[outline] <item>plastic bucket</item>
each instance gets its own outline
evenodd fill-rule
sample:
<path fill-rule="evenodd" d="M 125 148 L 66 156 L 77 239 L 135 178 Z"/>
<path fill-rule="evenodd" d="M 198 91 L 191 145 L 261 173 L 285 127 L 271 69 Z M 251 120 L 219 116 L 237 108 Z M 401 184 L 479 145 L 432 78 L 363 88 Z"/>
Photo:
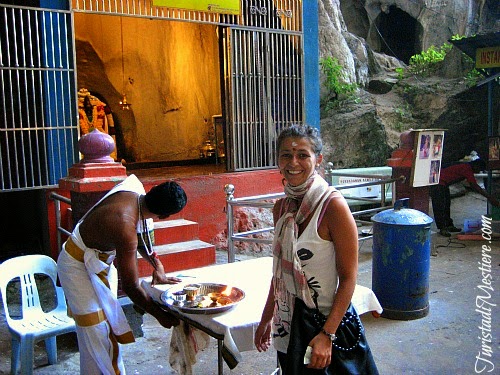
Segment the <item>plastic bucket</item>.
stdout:
<path fill-rule="evenodd" d="M 407 200 L 400 199 L 396 202 L 393 210 L 383 211 L 372 217 L 373 227 L 372 289 L 383 308 L 382 317 L 391 319 L 404 320 L 409 320 L 421 318 L 427 315 L 429 311 L 430 240 L 430 227 L 433 220 L 423 212 L 407 208 Z"/>

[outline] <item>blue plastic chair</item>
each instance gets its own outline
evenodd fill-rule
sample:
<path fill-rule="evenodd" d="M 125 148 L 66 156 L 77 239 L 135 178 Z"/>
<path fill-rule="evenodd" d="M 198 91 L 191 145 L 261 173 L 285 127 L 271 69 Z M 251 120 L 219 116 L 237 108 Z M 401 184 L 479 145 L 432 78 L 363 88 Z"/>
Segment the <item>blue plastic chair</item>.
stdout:
<path fill-rule="evenodd" d="M 22 374 L 33 374 L 34 344 L 44 339 L 48 358 L 49 365 L 57 363 L 57 353 L 56 336 L 75 331 L 75 324 L 73 319 L 68 317 L 65 297 L 62 288 L 56 285 L 57 275 L 57 265 L 53 259 L 44 255 L 26 255 L 7 260 L 0 264 L 0 285 L 7 324 L 12 337 L 11 373 L 16 375 L 20 368 Z M 20 289 L 15 289 L 20 295 L 21 306 L 17 305 L 22 313 L 22 317 L 15 313 L 14 306 L 7 293 L 8 283 L 17 279 Z M 45 275 L 45 282 L 52 283 L 50 287 L 44 289 L 51 293 L 47 296 L 40 295 L 34 275 Z M 52 305 L 57 305 L 53 310 L 44 312 L 40 302 L 41 298 L 43 301 L 52 299 Z M 37 276 L 37 281 L 42 280 L 41 276 Z M 13 293 L 13 289 L 9 288 L 9 293 Z"/>

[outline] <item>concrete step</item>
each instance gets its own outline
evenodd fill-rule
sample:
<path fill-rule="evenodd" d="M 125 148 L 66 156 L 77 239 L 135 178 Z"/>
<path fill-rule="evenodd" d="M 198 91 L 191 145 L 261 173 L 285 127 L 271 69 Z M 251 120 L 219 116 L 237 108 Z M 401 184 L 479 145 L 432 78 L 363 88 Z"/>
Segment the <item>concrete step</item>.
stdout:
<path fill-rule="evenodd" d="M 180 219 L 173 220 L 167 220 L 154 222 L 154 229 L 155 245 L 158 246 L 167 244 L 171 244 L 193 240 L 198 238 L 199 228 L 199 224 L 190 220 Z"/>
<path fill-rule="evenodd" d="M 209 243 L 199 240 L 191 240 L 170 244 L 153 246 L 164 266 L 165 272 L 172 272 L 206 266 L 215 264 L 215 246 Z M 138 267 L 139 277 L 144 277 L 151 276 L 153 270 L 150 264 L 138 254 Z"/>

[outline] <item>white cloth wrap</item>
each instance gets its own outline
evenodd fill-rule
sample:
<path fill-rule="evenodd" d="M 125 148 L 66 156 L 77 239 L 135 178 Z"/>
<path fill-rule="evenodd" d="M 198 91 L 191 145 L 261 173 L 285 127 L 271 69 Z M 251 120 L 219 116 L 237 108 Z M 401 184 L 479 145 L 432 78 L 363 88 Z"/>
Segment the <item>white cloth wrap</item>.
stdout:
<path fill-rule="evenodd" d="M 82 327 L 77 326 L 82 374 L 115 374 L 111 359 L 112 355 L 117 355 L 117 365 L 121 373 L 126 374 L 120 350 L 113 354 L 113 344 L 110 340 L 109 325 L 116 336 L 131 332 L 126 316 L 117 298 L 117 288 L 118 282 L 117 271 L 113 264 L 117 252 L 108 253 L 107 263 L 99 259 L 100 251 L 86 246 L 79 233 L 79 227 L 81 223 L 90 212 L 105 199 L 111 195 L 121 191 L 133 192 L 139 195 L 145 194 L 144 187 L 135 175 L 131 175 L 111 190 L 85 214 L 75 227 L 71 235 L 73 243 L 84 252 L 83 263 L 77 260 L 67 253 L 64 246 L 58 260 L 58 267 L 59 277 L 72 312 L 78 315 L 85 315 L 102 309 L 106 316 L 107 320 L 93 326 Z M 110 288 L 96 275 L 104 270 L 108 271 L 107 281 Z"/>
<path fill-rule="evenodd" d="M 98 259 L 98 255 L 90 248 L 85 251 L 84 260 L 85 266 L 88 272 L 92 285 L 96 293 L 99 297 L 100 304 L 112 328 L 114 334 L 119 336 L 131 331 L 131 329 L 122 307 L 120 303 L 116 297 L 116 293 L 106 286 L 97 275 L 99 273 L 109 268 L 115 257 L 114 255 L 110 256 L 108 259 L 109 264 Z"/>
<path fill-rule="evenodd" d="M 79 226 L 90 212 L 104 200 L 113 194 L 123 191 L 133 192 L 140 195 L 145 194 L 145 190 L 142 184 L 135 175 L 131 175 L 112 189 L 99 200 L 80 220 L 72 234 L 72 238 L 76 245 L 85 252 L 84 257 L 84 262 L 94 289 L 99 299 L 100 304 L 113 330 L 114 334 L 119 336 L 127 332 L 131 331 L 131 329 L 121 305 L 117 299 L 116 291 L 110 289 L 100 280 L 97 274 L 109 268 L 115 258 L 115 254 L 110 255 L 107 263 L 99 260 L 99 250 L 88 248 L 84 243 L 79 233 Z M 140 224 L 138 222 L 138 229 Z"/>

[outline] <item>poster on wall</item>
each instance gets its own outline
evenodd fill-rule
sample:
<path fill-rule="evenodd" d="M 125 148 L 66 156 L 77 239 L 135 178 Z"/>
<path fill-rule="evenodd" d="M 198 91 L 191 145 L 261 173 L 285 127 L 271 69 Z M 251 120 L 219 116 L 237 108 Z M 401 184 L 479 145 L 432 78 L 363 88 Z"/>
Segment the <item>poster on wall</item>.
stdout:
<path fill-rule="evenodd" d="M 444 142 L 444 130 L 440 129 L 423 129 L 421 130 L 415 130 L 415 139 L 414 160 L 411 179 L 412 179 L 412 187 L 419 187 L 439 184 L 439 177 L 441 168 L 442 154 Z"/>
<path fill-rule="evenodd" d="M 500 136 L 490 136 L 488 140 L 488 169 L 491 170 L 500 169 Z"/>
<path fill-rule="evenodd" d="M 241 15 L 240 0 L 153 0 L 153 6 L 159 6 L 179 9 L 210 12 L 224 14 Z"/>

